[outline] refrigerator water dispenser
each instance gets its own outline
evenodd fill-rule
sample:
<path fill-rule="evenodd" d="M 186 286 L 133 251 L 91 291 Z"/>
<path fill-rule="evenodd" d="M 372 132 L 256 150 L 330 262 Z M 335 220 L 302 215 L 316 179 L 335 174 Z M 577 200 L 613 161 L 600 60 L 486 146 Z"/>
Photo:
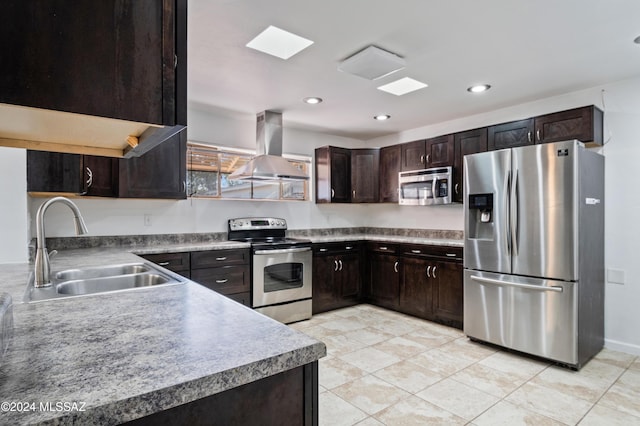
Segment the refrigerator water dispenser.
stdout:
<path fill-rule="evenodd" d="M 471 212 L 468 217 L 470 222 L 468 225 L 469 233 L 470 233 L 469 238 L 490 238 L 492 234 L 493 218 L 493 193 L 486 193 L 484 194 L 469 194 L 469 198 L 468 207 Z"/>

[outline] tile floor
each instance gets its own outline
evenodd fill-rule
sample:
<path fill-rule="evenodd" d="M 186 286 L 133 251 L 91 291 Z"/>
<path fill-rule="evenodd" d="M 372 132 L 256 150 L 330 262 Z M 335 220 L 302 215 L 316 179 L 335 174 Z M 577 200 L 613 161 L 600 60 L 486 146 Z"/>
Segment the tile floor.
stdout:
<path fill-rule="evenodd" d="M 578 372 L 569 370 L 472 342 L 459 330 L 368 305 L 352 307 L 316 315 L 310 320 L 292 324 L 294 328 L 325 342 L 328 355 L 319 362 L 320 406 L 319 425 L 478 425 L 640 425 L 640 357 L 605 349 Z"/>

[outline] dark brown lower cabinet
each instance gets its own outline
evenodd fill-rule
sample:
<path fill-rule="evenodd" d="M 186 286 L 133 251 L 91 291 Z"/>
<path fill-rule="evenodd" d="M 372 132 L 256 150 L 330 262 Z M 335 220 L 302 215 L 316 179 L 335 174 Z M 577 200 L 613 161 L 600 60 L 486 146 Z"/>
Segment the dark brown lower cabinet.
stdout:
<path fill-rule="evenodd" d="M 245 426 L 254 425 L 292 425 L 313 426 L 318 424 L 318 361 L 302 366 L 195 401 L 163 411 L 126 423 L 133 426 L 167 426 L 232 425 Z"/>
<path fill-rule="evenodd" d="M 435 284 L 433 290 L 433 313 L 436 319 L 447 324 L 458 328 L 462 328 L 463 322 L 463 266 L 461 262 L 448 262 L 440 261 L 433 264 L 436 268 L 436 273 Z"/>
<path fill-rule="evenodd" d="M 317 244 L 313 248 L 314 255 L 313 260 L 313 293 L 312 302 L 314 314 L 357 304 L 360 300 L 361 292 L 361 244 L 347 242 L 345 243 Z"/>
<path fill-rule="evenodd" d="M 399 258 L 394 254 L 383 254 L 375 252 L 368 252 L 368 259 L 370 284 L 369 295 L 370 302 L 378 306 L 384 307 L 389 309 L 398 310 L 399 306 L 400 273 L 399 266 Z"/>
<path fill-rule="evenodd" d="M 432 317 L 433 281 L 427 277 L 427 270 L 430 265 L 429 261 L 423 259 L 406 257 L 402 259 L 402 283 L 400 289 L 400 301 L 399 306 L 401 311 L 405 313 L 423 318 L 428 318 Z"/>

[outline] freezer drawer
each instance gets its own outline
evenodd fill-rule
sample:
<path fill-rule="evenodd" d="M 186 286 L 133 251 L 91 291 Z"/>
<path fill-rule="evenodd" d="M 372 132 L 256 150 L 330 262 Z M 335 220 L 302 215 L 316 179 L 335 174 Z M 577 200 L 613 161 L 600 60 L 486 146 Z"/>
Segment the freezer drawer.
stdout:
<path fill-rule="evenodd" d="M 578 283 L 538 279 L 511 275 L 482 272 L 466 269 L 464 275 L 464 332 L 470 337 L 512 349 L 572 365 L 578 365 L 577 300 Z"/>

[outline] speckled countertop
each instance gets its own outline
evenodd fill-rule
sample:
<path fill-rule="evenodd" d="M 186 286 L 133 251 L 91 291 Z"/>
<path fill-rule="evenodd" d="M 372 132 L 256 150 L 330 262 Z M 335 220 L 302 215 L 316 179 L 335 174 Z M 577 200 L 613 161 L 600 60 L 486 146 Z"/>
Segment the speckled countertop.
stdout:
<path fill-rule="evenodd" d="M 117 424 L 176 406 L 315 361 L 327 353 L 324 344 L 192 282 L 116 293 L 32 303 L 21 303 L 31 268 L 28 264 L 0 265 L 0 291 L 11 293 L 14 300 L 14 336 L 0 367 L 0 402 L 35 403 L 26 411 L 0 411 L 0 424 L 69 424 L 98 425 Z M 140 257 L 121 249 L 85 249 L 63 251 L 52 260 L 52 270 L 140 261 Z M 80 408 L 84 411 L 56 411 L 56 403 L 66 403 L 71 408 Z M 51 403 L 50 409 L 41 411 L 39 403 Z"/>

